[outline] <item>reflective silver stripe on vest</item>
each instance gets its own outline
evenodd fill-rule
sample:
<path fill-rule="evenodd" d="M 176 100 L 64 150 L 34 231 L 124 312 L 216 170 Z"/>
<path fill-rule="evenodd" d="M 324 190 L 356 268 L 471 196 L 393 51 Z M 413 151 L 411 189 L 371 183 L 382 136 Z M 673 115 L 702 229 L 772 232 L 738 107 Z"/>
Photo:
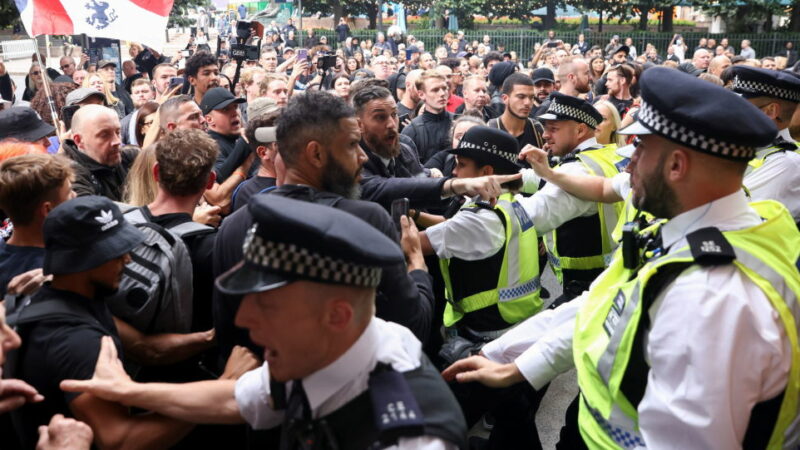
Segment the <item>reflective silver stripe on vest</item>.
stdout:
<path fill-rule="evenodd" d="M 636 431 L 636 426 L 635 422 L 621 411 L 616 404 L 612 404 L 611 416 L 609 420 L 604 419 L 602 414 L 598 411 L 590 406 L 583 395 L 581 395 L 585 406 L 597 423 L 611 439 L 623 448 L 628 449 L 642 448 L 646 446 L 643 438 L 640 433 Z"/>
<path fill-rule="evenodd" d="M 538 275 L 527 281 L 517 285 L 498 289 L 499 293 L 499 301 L 503 302 L 515 300 L 531 294 L 540 288 L 540 279 Z"/>
<path fill-rule="evenodd" d="M 608 385 L 613 364 L 617 354 L 621 340 L 634 312 L 638 306 L 640 298 L 639 292 L 642 285 L 638 280 L 632 292 L 629 304 L 623 305 L 623 311 L 608 344 L 607 348 L 598 361 L 597 366 L 597 371 L 607 385 Z M 691 258 L 691 251 L 686 249 L 667 256 L 657 261 L 660 263 L 674 259 Z M 642 312 L 643 315 L 648 312 Z"/>
<path fill-rule="evenodd" d="M 520 282 L 520 272 L 519 237 L 521 231 L 521 227 L 511 202 L 504 200 L 498 200 L 497 203 L 503 210 L 511 223 L 506 226 L 511 225 L 511 235 L 509 240 L 506 245 L 506 255 L 508 263 L 507 268 L 507 275 L 506 286 L 517 286 Z"/>
<path fill-rule="evenodd" d="M 755 272 L 760 276 L 769 282 L 771 286 L 784 301 L 791 312 L 794 318 L 796 326 L 800 326 L 800 311 L 798 308 L 798 300 L 793 290 L 789 288 L 784 279 L 781 275 L 760 259 L 743 249 L 734 246 L 734 250 L 737 258 L 744 266 Z M 791 424 L 784 433 L 784 448 L 789 449 L 796 449 L 800 443 L 800 402 L 798 402 L 798 409 L 795 413 L 795 417 Z"/>

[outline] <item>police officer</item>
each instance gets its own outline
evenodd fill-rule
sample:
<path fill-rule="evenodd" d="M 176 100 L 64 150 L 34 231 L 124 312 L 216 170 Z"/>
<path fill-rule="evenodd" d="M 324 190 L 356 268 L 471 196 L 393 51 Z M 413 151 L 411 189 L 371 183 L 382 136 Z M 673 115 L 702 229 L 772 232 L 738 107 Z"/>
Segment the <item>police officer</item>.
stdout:
<path fill-rule="evenodd" d="M 458 326 L 459 333 L 474 341 L 496 338 L 509 327 L 539 311 L 543 305 L 539 295 L 540 286 L 535 227 L 513 193 L 505 193 L 500 196 L 494 206 L 484 202 L 467 201 L 451 219 L 429 228 L 420 235 L 424 253 L 438 255 L 446 287 L 448 302 L 445 308 L 444 323 L 449 329 Z M 453 174 L 460 179 L 487 175 L 517 173 L 520 169 L 517 141 L 505 131 L 483 126 L 474 126 L 467 131 L 456 148 L 447 152 L 456 155 L 457 161 Z M 515 180 L 517 190 L 521 187 L 521 180 Z"/>
<path fill-rule="evenodd" d="M 384 448 L 395 444 L 398 448 L 462 448 L 467 428 L 455 399 L 421 350 L 421 344 L 407 328 L 374 317 L 375 289 L 380 280 L 382 269 L 404 260 L 399 245 L 359 218 L 333 208 L 274 195 L 255 196 L 248 206 L 254 220 L 244 247 L 244 260 L 216 280 L 218 288 L 229 294 L 246 295 L 236 317 L 237 325 L 248 329 L 254 341 L 264 348 L 265 364 L 234 381 L 218 380 L 184 384 L 135 384 L 114 365 L 113 347 L 105 347 L 93 380 L 87 382 L 71 381 L 61 386 L 70 390 L 82 390 L 191 422 L 237 423 L 245 420 L 256 430 L 281 426 L 281 449 L 346 449 Z"/>
<path fill-rule="evenodd" d="M 540 291 L 537 233 L 533 223 L 519 202 L 522 197 L 509 192 L 501 195 L 493 206 L 488 203 L 468 199 L 453 217 L 428 229 L 420 235 L 423 253 L 437 255 L 445 285 L 447 301 L 444 312 L 444 322 L 448 337 L 439 355 L 447 365 L 478 350 L 481 345 L 494 339 L 517 323 L 539 312 L 543 307 Z M 530 423 L 531 411 L 535 413 L 543 394 L 538 395 L 527 386 L 522 385 L 506 390 L 500 395 L 481 386 L 455 386 L 454 390 L 470 426 L 489 410 L 496 420 L 490 436 L 491 448 L 541 448 L 535 423 Z M 485 126 L 473 126 L 464 135 L 456 148 L 448 151 L 457 159 L 453 175 L 459 179 L 498 174 L 514 174 L 520 170 L 517 140 L 505 131 Z M 521 180 L 516 180 L 503 186 L 515 192 L 522 186 Z"/>
<path fill-rule="evenodd" d="M 611 233 L 616 225 L 621 204 L 604 204 L 582 200 L 568 193 L 554 184 L 547 184 L 532 197 L 520 201 L 536 225 L 540 234 L 548 233 L 545 240 L 551 266 L 564 287 L 564 294 L 552 303 L 556 306 L 575 297 L 588 288 L 589 284 L 607 265 L 615 246 Z M 545 138 L 548 142 L 549 151 L 560 160 L 557 170 L 567 174 L 613 176 L 620 172 L 616 164 L 622 160 L 611 147 L 604 147 L 596 142 L 594 130 L 602 120 L 602 116 L 594 107 L 584 100 L 555 92 L 550 95 L 550 104 L 545 114 L 538 117 L 545 125 Z M 539 185 L 539 178 L 531 171 L 525 171 L 524 179 L 526 187 Z"/>
<path fill-rule="evenodd" d="M 776 200 L 782 203 L 788 208 L 796 223 L 800 224 L 800 155 L 798 145 L 789 133 L 790 122 L 800 100 L 800 79 L 789 73 L 738 65 L 731 68 L 729 72 L 731 79 L 730 89 L 744 97 L 770 118 L 779 130 L 778 138 L 767 146 L 758 150 L 755 157 L 749 162 L 744 180 L 744 184 L 753 200 Z"/>
<path fill-rule="evenodd" d="M 581 298 L 545 315 L 537 315 L 484 350 L 490 359 L 514 362 L 502 365 L 477 356 L 460 362 L 445 372 L 446 377 L 458 376 L 459 381 L 479 380 L 498 386 L 524 378 L 537 387 L 573 364 L 577 369 L 581 395 L 579 421 L 582 437 L 590 448 L 736 448 L 793 447 L 800 439 L 797 410 L 799 361 L 797 300 L 800 282 L 796 265 L 800 254 L 800 236 L 787 209 L 774 200 L 749 204 L 741 186 L 747 162 L 778 135 L 775 126 L 751 104 L 729 91 L 669 69 L 652 68 L 642 75 L 642 108 L 635 124 L 624 130 L 642 138 L 630 164 L 634 203 L 656 216 L 670 219 L 664 225 L 633 234 L 630 248 L 624 243 L 611 265 Z M 537 341 L 518 356 L 525 334 Z"/>

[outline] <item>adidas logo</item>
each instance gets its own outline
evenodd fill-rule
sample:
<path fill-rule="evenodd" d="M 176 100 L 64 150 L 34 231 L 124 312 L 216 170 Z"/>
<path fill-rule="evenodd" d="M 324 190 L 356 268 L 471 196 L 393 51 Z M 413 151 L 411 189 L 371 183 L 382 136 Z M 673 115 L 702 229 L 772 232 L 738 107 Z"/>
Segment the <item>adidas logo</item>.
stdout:
<path fill-rule="evenodd" d="M 105 231 L 119 224 L 118 220 L 114 219 L 113 213 L 111 210 L 105 211 L 101 210 L 100 215 L 95 217 L 95 220 L 102 225 L 101 227 L 101 231 Z"/>
<path fill-rule="evenodd" d="M 701 251 L 708 253 L 720 253 L 722 248 L 713 241 L 703 241 L 701 247 Z"/>

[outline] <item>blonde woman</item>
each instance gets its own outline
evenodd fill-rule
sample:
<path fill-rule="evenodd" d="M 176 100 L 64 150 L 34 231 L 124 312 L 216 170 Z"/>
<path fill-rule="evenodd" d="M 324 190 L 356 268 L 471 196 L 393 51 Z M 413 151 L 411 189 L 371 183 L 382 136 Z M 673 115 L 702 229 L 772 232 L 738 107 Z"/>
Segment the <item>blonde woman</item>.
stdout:
<path fill-rule="evenodd" d="M 614 144 L 619 147 L 624 146 L 625 142 L 624 136 L 617 133 L 621 125 L 621 118 L 618 111 L 614 105 L 604 99 L 594 103 L 594 106 L 603 117 L 603 121 L 598 125 L 595 131 L 595 135 L 598 143 L 604 145 Z"/>
<path fill-rule="evenodd" d="M 98 72 L 94 72 L 87 75 L 82 84 L 82 87 L 94 89 L 104 94 L 106 105 L 115 110 L 120 119 L 125 116 L 125 108 L 123 103 L 113 95 L 111 88 L 113 84 L 110 85 L 104 82 L 103 77 Z"/>

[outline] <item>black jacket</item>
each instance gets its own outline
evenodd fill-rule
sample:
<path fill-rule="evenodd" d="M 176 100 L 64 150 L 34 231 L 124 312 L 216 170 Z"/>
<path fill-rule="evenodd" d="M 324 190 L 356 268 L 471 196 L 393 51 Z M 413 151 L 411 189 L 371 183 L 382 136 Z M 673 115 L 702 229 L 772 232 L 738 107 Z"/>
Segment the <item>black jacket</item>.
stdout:
<path fill-rule="evenodd" d="M 122 201 L 122 192 L 128 171 L 139 151 L 137 147 L 126 147 L 121 150 L 122 160 L 118 166 L 107 166 L 99 163 L 78 149 L 72 140 L 66 140 L 63 145 L 66 156 L 73 161 L 73 168 L 75 175 L 72 187 L 78 196 L 95 195 L 101 195 L 116 201 Z"/>
<path fill-rule="evenodd" d="M 422 208 L 440 206 L 442 202 L 441 193 L 445 178 L 429 178 L 419 161 L 417 154 L 407 145 L 400 143 L 401 152 L 393 161 L 393 171 L 390 171 L 377 154 L 375 154 L 363 140 L 361 145 L 369 159 L 364 165 L 361 180 L 362 199 L 378 203 L 389 211 L 393 200 L 405 197 L 409 199 L 412 208 Z"/>
<path fill-rule="evenodd" d="M 407 272 L 406 263 L 384 269 L 376 295 L 376 316 L 386 320 L 396 322 L 409 328 L 424 343 L 429 334 L 433 313 L 433 298 L 432 278 L 427 272 L 420 270 Z M 379 206 L 370 202 L 343 198 L 331 193 L 320 192 L 308 186 L 284 185 L 263 195 L 283 195 L 290 198 L 329 205 L 352 214 L 369 223 L 395 241 L 399 243 L 399 236 L 389 215 Z M 241 208 L 225 219 L 217 235 L 214 254 L 214 271 L 215 277 L 226 271 L 242 260 L 242 245 L 248 229 L 252 226 L 253 220 L 248 208 Z M 217 339 L 220 345 L 222 365 L 234 345 L 245 345 L 257 350 L 250 340 L 247 331 L 236 327 L 233 322 L 242 297 L 223 295 L 216 288 L 214 294 L 214 318 Z"/>
<path fill-rule="evenodd" d="M 438 114 L 434 114 L 425 110 L 422 114 L 412 120 L 411 124 L 403 129 L 402 134 L 406 135 L 412 138 L 416 145 L 419 155 L 420 162 L 424 164 L 431 157 L 439 151 L 450 147 L 450 129 L 453 121 L 452 114 L 446 111 Z"/>

